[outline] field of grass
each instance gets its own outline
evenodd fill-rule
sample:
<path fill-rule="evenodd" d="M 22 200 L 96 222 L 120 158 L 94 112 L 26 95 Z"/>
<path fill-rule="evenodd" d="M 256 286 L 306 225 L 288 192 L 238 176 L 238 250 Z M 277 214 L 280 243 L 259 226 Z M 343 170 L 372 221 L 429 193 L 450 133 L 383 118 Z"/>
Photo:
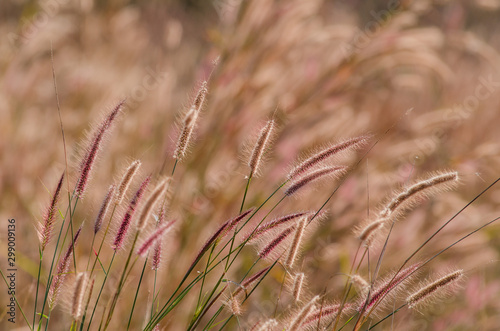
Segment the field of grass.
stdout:
<path fill-rule="evenodd" d="M 9 0 L 0 2 L 0 271 L 0 330 L 498 330 L 500 323 L 500 227 L 496 220 L 500 215 L 500 23 L 500 0 L 405 1 L 196 0 L 186 1 Z"/>

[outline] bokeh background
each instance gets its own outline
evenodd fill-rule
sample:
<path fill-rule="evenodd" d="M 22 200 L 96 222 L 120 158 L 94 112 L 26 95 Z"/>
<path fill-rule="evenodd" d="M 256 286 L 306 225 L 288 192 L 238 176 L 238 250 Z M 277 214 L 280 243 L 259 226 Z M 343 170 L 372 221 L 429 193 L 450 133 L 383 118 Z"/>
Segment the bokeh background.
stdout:
<path fill-rule="evenodd" d="M 168 238 L 168 251 L 161 271 L 162 295 L 170 293 L 210 233 L 224 220 L 238 213 L 247 174 L 245 147 L 275 110 L 280 129 L 259 178 L 252 181 L 247 206 L 260 204 L 283 180 L 292 163 L 303 153 L 336 140 L 370 132 L 380 141 L 349 176 L 327 207 L 328 216 L 310 235 L 299 266 L 308 276 L 308 293 L 327 293 L 328 299 L 338 298 L 358 243 L 352 234 L 353 228 L 371 215 L 394 189 L 436 170 L 458 170 L 461 175 L 461 186 L 423 203 L 396 226 L 382 270 L 397 268 L 433 231 L 499 176 L 500 162 L 500 0 L 450 1 L 328 1 L 228 0 L 190 1 L 4 0 L 0 2 L 0 244 L 1 268 L 5 267 L 7 219 L 17 219 L 18 296 L 31 317 L 38 253 L 35 226 L 66 163 L 52 75 L 51 48 L 72 183 L 76 182 L 76 169 L 86 132 L 101 119 L 102 112 L 126 96 L 126 109 L 95 169 L 89 191 L 77 210 L 76 223 L 91 223 L 109 184 L 118 179 L 126 163 L 139 157 L 143 162 L 142 174 L 157 174 L 163 163 L 171 170 L 179 117 L 188 106 L 202 81 L 209 78 L 209 95 L 189 157 L 177 167 L 169 216 L 180 220 L 175 234 Z M 394 321 L 396 330 L 496 330 L 500 324 L 500 288 L 498 260 L 500 227 L 494 224 L 451 249 L 429 265 L 422 277 L 457 267 L 467 270 L 467 281 L 457 295 L 423 313 L 399 312 Z M 500 188 L 495 186 L 464 212 L 418 255 L 425 258 L 498 215 Z M 246 313 L 229 329 L 246 329 L 267 314 L 278 293 L 282 274 L 278 269 L 260 287 L 259 292 L 245 306 Z M 272 215 L 319 208 L 336 184 L 327 183 L 281 205 Z M 194 306 L 190 299 L 161 324 L 164 329 L 184 329 Z M 50 325 L 55 330 L 68 328 L 72 318 L 58 305 Z M 256 257 L 249 248 L 229 278 L 237 280 Z M 0 329 L 10 329 L 3 306 L 7 298 L 4 286 L 0 292 Z M 125 294 L 117 314 L 128 314 L 132 294 Z M 85 262 L 91 247 L 81 243 L 75 253 Z M 132 327 L 139 330 L 146 313 L 138 308 Z M 90 243 L 93 233 L 90 225 L 84 229 L 82 243 Z M 146 290 L 139 297 L 140 303 L 149 301 Z M 361 154 L 342 161 L 353 165 Z M 124 322 L 117 318 L 113 327 L 120 328 Z M 17 327 L 24 329 L 19 313 Z"/>

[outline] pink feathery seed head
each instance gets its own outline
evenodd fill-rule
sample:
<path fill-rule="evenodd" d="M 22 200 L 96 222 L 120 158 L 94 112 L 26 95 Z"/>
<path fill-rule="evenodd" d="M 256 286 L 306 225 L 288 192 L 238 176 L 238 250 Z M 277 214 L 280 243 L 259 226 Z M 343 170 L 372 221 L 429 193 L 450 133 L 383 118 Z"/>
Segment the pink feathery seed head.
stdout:
<path fill-rule="evenodd" d="M 72 305 L 71 313 L 73 318 L 77 321 L 81 315 L 82 311 L 83 302 L 85 289 L 86 288 L 87 278 L 85 273 L 79 273 L 76 280 L 75 287 L 73 292 Z"/>
<path fill-rule="evenodd" d="M 291 226 L 283 231 L 276 237 L 258 253 L 258 254 L 261 259 L 265 259 L 267 257 L 290 235 L 295 228 L 295 226 Z"/>
<path fill-rule="evenodd" d="M 435 174 L 424 180 L 422 180 L 408 187 L 395 195 L 380 213 L 380 218 L 388 218 L 394 215 L 396 215 L 411 207 L 415 201 L 423 197 L 428 197 L 434 194 L 448 190 L 458 183 L 459 177 L 457 172 L 445 172 Z"/>
<path fill-rule="evenodd" d="M 225 236 L 242 220 L 250 213 L 255 209 L 251 208 L 238 216 L 223 223 L 211 237 L 205 243 L 193 262 L 191 266 L 192 268 L 209 248 L 212 244 L 217 242 Z"/>
<path fill-rule="evenodd" d="M 147 176 L 143 181 L 131 201 L 121 223 L 116 235 L 112 246 L 115 251 L 118 251 L 122 246 L 126 235 L 130 226 L 131 221 L 133 217 L 137 207 L 151 179 L 151 176 Z"/>
<path fill-rule="evenodd" d="M 62 284 L 63 284 L 70 266 L 70 258 L 74 250 L 74 246 L 75 246 L 80 234 L 83 224 L 82 224 L 75 234 L 73 240 L 70 244 L 65 253 L 60 260 L 49 291 L 49 309 L 51 310 L 54 308 L 58 298 Z"/>
<path fill-rule="evenodd" d="M 253 231 L 248 234 L 243 240 L 243 242 L 257 239 L 264 234 L 273 229 L 279 226 L 286 224 L 291 221 L 295 220 L 300 217 L 305 216 L 311 216 L 315 214 L 314 212 L 310 211 L 308 212 L 300 212 L 287 215 L 274 219 L 271 221 L 266 223 L 259 226 Z"/>
<path fill-rule="evenodd" d="M 389 278 L 374 290 L 371 294 L 368 302 L 364 310 L 369 312 L 374 306 L 379 304 L 392 291 L 397 287 L 402 286 L 408 282 L 411 275 L 414 275 L 417 270 L 421 267 L 422 263 L 416 263 L 400 271 L 395 275 Z M 358 310 L 361 311 L 365 305 L 365 301 L 364 299 Z"/>
<path fill-rule="evenodd" d="M 150 216 L 152 211 L 157 203 L 164 193 L 167 188 L 167 185 L 171 178 L 168 178 L 161 181 L 156 187 L 150 195 L 146 201 L 142 210 L 139 216 L 139 220 L 137 223 L 137 229 L 142 231 L 145 227 Z"/>
<path fill-rule="evenodd" d="M 320 322 L 327 319 L 335 318 L 339 312 L 341 305 L 339 304 L 333 304 L 319 307 L 312 311 L 304 321 L 302 324 L 302 327 L 306 327 L 306 326 L 315 324 L 316 326 Z M 349 307 L 349 303 L 344 304 L 344 309 Z"/>
<path fill-rule="evenodd" d="M 145 256 L 153 244 L 160 240 L 163 235 L 167 233 L 167 230 L 171 230 L 172 225 L 177 221 L 173 220 L 157 228 L 153 234 L 141 245 L 137 252 L 137 254 L 141 256 Z"/>
<path fill-rule="evenodd" d="M 266 124 L 261 130 L 259 136 L 253 149 L 248 164 L 251 170 L 250 177 L 254 176 L 259 170 L 260 165 L 262 161 L 262 158 L 269 147 L 270 143 L 272 139 L 271 139 L 275 125 L 275 120 L 269 120 Z"/>
<path fill-rule="evenodd" d="M 366 247 L 370 247 L 373 243 L 376 237 L 384 227 L 388 220 L 386 219 L 378 219 L 362 227 L 360 227 L 356 230 L 357 234 L 357 236 Z"/>
<path fill-rule="evenodd" d="M 115 204 L 118 205 L 121 203 L 133 179 L 141 165 L 141 164 L 140 160 L 135 160 L 135 161 L 131 163 L 125 171 L 122 177 L 118 186 L 117 187 L 115 198 Z"/>
<path fill-rule="evenodd" d="M 456 285 L 458 281 L 462 279 L 464 275 L 464 270 L 459 269 L 444 276 L 424 286 L 419 290 L 410 295 L 406 300 L 409 308 L 412 309 L 432 302 L 432 299 L 442 294 L 447 295 L 446 290 L 448 290 L 453 286 L 451 285 Z"/>
<path fill-rule="evenodd" d="M 192 139 L 193 133 L 196 126 L 200 111 L 203 106 L 206 96 L 208 92 L 207 87 L 207 83 L 208 82 L 204 81 L 195 98 L 191 107 L 184 117 L 181 131 L 178 138 L 175 150 L 174 149 L 173 157 L 179 161 L 183 159 L 186 156 L 188 147 Z"/>
<path fill-rule="evenodd" d="M 296 228 L 295 233 L 285 264 L 288 268 L 292 268 L 297 256 L 298 252 L 300 248 L 303 236 L 307 222 L 307 218 L 304 218 L 299 220 Z"/>
<path fill-rule="evenodd" d="M 320 297 L 316 296 L 310 301 L 302 308 L 291 322 L 289 327 L 287 330 L 293 331 L 300 330 L 306 319 L 312 311 L 316 308 L 316 304 Z"/>
<path fill-rule="evenodd" d="M 242 282 L 238 288 L 233 292 L 232 296 L 234 297 L 241 293 L 245 290 L 245 295 L 248 295 L 247 288 L 250 286 L 263 276 L 270 268 L 271 267 L 266 267 L 253 275 Z"/>
<path fill-rule="evenodd" d="M 107 193 L 102 203 L 99 211 L 94 224 L 94 234 L 98 234 L 96 233 L 100 230 L 103 221 L 106 216 L 111 201 L 115 191 L 115 186 L 112 184 L 109 188 Z"/>
<path fill-rule="evenodd" d="M 63 181 L 65 173 L 63 172 L 61 176 L 55 191 L 52 197 L 51 203 L 44 214 L 43 221 L 37 225 L 37 231 L 42 251 L 44 251 L 52 236 L 52 232 L 54 224 L 56 220 L 57 210 L 57 204 L 59 200 Z"/>
<path fill-rule="evenodd" d="M 304 273 L 297 273 L 294 278 L 292 288 L 292 294 L 294 298 L 295 302 L 296 302 L 300 301 L 301 297 L 302 288 L 303 288 L 304 277 L 305 277 Z"/>
<path fill-rule="evenodd" d="M 155 244 L 154 245 L 154 249 L 152 261 L 152 270 L 158 270 L 161 262 L 162 242 L 162 240 L 157 240 Z M 161 226 L 164 222 L 165 220 L 166 208 L 164 204 L 163 203 L 160 207 L 158 218 L 156 226 L 157 228 Z"/>
<path fill-rule="evenodd" d="M 77 183 L 76 190 L 76 197 L 83 198 L 88 182 L 90 178 L 91 172 L 98 154 L 102 146 L 105 137 L 110 131 L 111 126 L 122 108 L 124 101 L 121 101 L 105 118 L 103 122 L 99 126 L 96 131 L 87 148 L 85 156 L 82 160 L 80 167 L 80 175 Z"/>
<path fill-rule="evenodd" d="M 152 270 L 158 270 L 160 266 L 162 254 L 162 240 L 158 240 L 155 244 L 154 249 L 152 261 Z"/>
<path fill-rule="evenodd" d="M 307 174 L 302 177 L 295 179 L 290 185 L 284 194 L 287 196 L 291 196 L 304 186 L 312 182 L 322 178 L 329 175 L 336 175 L 334 176 L 339 177 L 344 173 L 347 168 L 346 166 L 331 166 L 329 167 L 321 168 L 317 170 L 311 172 Z"/>
<path fill-rule="evenodd" d="M 231 231 L 247 216 L 255 210 L 255 208 L 253 207 L 249 209 L 241 213 L 241 214 L 234 218 L 227 221 L 226 222 L 228 225 L 225 229 L 223 233 L 221 234 L 220 239 L 221 239 L 225 236 Z"/>
<path fill-rule="evenodd" d="M 327 159 L 334 155 L 344 151 L 353 150 L 357 149 L 361 147 L 367 143 L 371 137 L 370 135 L 365 135 L 353 138 L 352 138 L 331 146 L 315 154 L 302 162 L 291 171 L 288 176 L 289 179 L 293 179 L 300 176 L 306 172 L 310 169 L 320 164 Z"/>

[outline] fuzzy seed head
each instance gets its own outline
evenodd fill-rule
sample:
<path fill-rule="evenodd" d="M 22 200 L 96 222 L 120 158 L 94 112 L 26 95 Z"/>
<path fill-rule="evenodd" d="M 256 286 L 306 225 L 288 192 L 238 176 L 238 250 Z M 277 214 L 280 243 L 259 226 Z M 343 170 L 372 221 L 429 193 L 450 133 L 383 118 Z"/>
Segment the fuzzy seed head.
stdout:
<path fill-rule="evenodd" d="M 408 209 L 420 198 L 430 196 L 431 194 L 441 192 L 450 188 L 457 184 L 459 178 L 457 172 L 449 172 L 447 173 L 441 173 L 433 176 L 425 180 L 420 181 L 412 185 L 394 196 L 394 197 L 384 209 L 380 213 L 380 218 L 389 218 Z"/>
<path fill-rule="evenodd" d="M 128 231 L 129 227 L 138 205 L 144 193 L 144 192 L 150 181 L 151 176 L 147 176 L 141 184 L 139 188 L 132 199 L 124 216 L 116 234 L 112 247 L 116 251 L 122 248 L 123 242 Z"/>
<path fill-rule="evenodd" d="M 97 234 L 101 227 L 104 219 L 105 218 L 109 208 L 115 190 L 115 186 L 111 185 L 108 190 L 108 192 L 104 199 L 102 203 L 94 224 L 94 234 Z"/>
<path fill-rule="evenodd" d="M 293 331 L 300 330 L 301 325 L 303 324 L 310 313 L 314 310 L 316 306 L 316 302 L 319 300 L 319 296 L 316 296 L 304 306 L 298 314 L 291 322 L 289 327 L 288 330 Z"/>
<path fill-rule="evenodd" d="M 287 258 L 285 262 L 285 264 L 288 268 L 292 268 L 297 256 L 305 229 L 307 221 L 307 219 L 303 217 L 298 223 L 293 240 Z"/>
<path fill-rule="evenodd" d="M 346 151 L 358 149 L 367 143 L 370 137 L 371 136 L 361 136 L 352 138 L 331 146 L 313 155 L 299 164 L 299 165 L 292 169 L 292 170 L 288 175 L 288 179 L 294 179 L 302 175 L 311 169 L 319 165 L 325 161 L 329 158 L 341 152 Z"/>
<path fill-rule="evenodd" d="M 423 287 L 419 290 L 411 295 L 406 299 L 408 306 L 411 309 L 430 303 L 433 299 L 440 295 L 445 294 L 447 289 L 453 286 L 452 285 L 457 283 L 464 275 L 463 270 L 456 270 Z"/>
<path fill-rule="evenodd" d="M 344 173 L 347 167 L 343 166 L 333 166 L 329 167 L 321 168 L 305 175 L 302 177 L 298 178 L 292 182 L 284 194 L 287 196 L 290 196 L 294 194 L 300 189 L 310 183 L 317 180 L 329 175 L 335 175 L 335 177 L 338 177 Z"/>
<path fill-rule="evenodd" d="M 55 306 L 57 302 L 60 292 L 62 286 L 64 282 L 70 267 L 70 258 L 74 250 L 74 246 L 75 246 L 80 234 L 82 227 L 80 227 L 75 234 L 72 242 L 69 246 L 65 253 L 61 258 L 58 264 L 51 286 L 49 290 L 49 301 L 48 299 L 49 310 L 52 310 Z"/>
<path fill-rule="evenodd" d="M 160 241 L 163 235 L 167 233 L 175 222 L 175 220 L 162 225 L 155 230 L 153 234 L 149 236 L 146 240 L 139 248 L 137 252 L 137 254 L 144 257 L 149 250 L 156 242 Z"/>
<path fill-rule="evenodd" d="M 123 107 L 124 101 L 121 101 L 105 118 L 99 126 L 93 136 L 88 147 L 85 155 L 80 164 L 80 173 L 75 192 L 76 196 L 80 198 L 83 198 L 94 165 L 98 154 L 102 147 L 103 142 L 109 133 L 113 123 Z"/>
<path fill-rule="evenodd" d="M 254 147 L 250 158 L 247 165 L 251 168 L 250 177 L 253 177 L 259 170 L 262 160 L 263 156 L 268 148 L 271 141 L 271 139 L 275 125 L 275 121 L 270 119 L 266 124 L 261 130 L 260 134 Z"/>
<path fill-rule="evenodd" d="M 116 205 L 118 205 L 122 202 L 125 195 L 128 190 L 129 186 L 141 165 L 141 161 L 137 160 L 133 162 L 132 162 L 125 171 L 119 184 L 116 191 L 115 202 Z"/>
<path fill-rule="evenodd" d="M 193 136 L 193 132 L 196 126 L 198 117 L 205 100 L 206 96 L 208 92 L 207 87 L 207 83 L 205 80 L 198 92 L 192 105 L 188 112 L 186 114 L 183 121 L 182 129 L 177 142 L 176 149 L 174 150 L 173 157 L 179 161 L 181 161 L 185 157 L 187 153 L 187 149 Z"/>
<path fill-rule="evenodd" d="M 77 277 L 75 286 L 73 294 L 72 304 L 72 308 L 71 313 L 74 320 L 78 320 L 80 318 L 82 311 L 82 306 L 87 280 L 86 274 L 84 273 L 79 273 Z"/>
<path fill-rule="evenodd" d="M 296 226 L 291 226 L 283 231 L 261 250 L 258 254 L 261 259 L 264 259 L 270 255 L 287 237 L 291 234 L 295 227 Z"/>
<path fill-rule="evenodd" d="M 304 278 L 304 273 L 297 273 L 294 278 L 292 290 L 292 292 L 295 302 L 296 302 L 300 301 L 302 289 Z"/>
<path fill-rule="evenodd" d="M 59 200 L 63 182 L 64 176 L 64 172 L 61 176 L 55 191 L 52 197 L 51 203 L 47 209 L 44 216 L 43 221 L 37 225 L 37 231 L 39 239 L 42 253 L 44 251 L 52 236 L 52 232 L 54 224 L 56 220 L 57 212 L 57 204 Z"/>
<path fill-rule="evenodd" d="M 156 204 L 166 191 L 170 178 L 162 180 L 157 186 L 151 194 L 146 201 L 142 210 L 139 216 L 139 220 L 137 224 L 137 229 L 141 231 L 145 228 L 147 224 L 147 220 L 149 219 L 150 215 Z"/>

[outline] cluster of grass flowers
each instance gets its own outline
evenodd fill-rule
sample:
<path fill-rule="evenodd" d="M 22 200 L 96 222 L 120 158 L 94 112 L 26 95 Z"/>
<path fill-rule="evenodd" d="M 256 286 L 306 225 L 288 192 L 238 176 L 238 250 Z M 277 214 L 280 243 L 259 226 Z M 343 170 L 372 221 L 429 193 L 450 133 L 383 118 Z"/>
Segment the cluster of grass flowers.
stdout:
<path fill-rule="evenodd" d="M 261 203 L 253 207 L 246 206 L 252 180 L 259 180 L 256 175 L 265 173 L 264 155 L 272 153 L 272 143 L 278 124 L 274 118 L 267 121 L 256 139 L 248 160 L 249 173 L 241 190 L 242 198 L 239 210 L 232 210 L 233 216 L 218 226 L 203 244 L 195 242 L 190 243 L 199 250 L 170 294 L 162 292 L 157 277 L 162 255 L 170 255 L 175 261 L 175 251 L 162 251 L 162 243 L 170 236 L 175 236 L 175 227 L 183 221 L 169 216 L 172 186 L 183 186 L 182 178 L 176 178 L 176 170 L 188 156 L 188 151 L 204 105 L 208 101 L 209 82 L 204 81 L 184 117 L 175 150 L 170 156 L 172 167 L 169 178 L 163 175 L 163 170 L 146 175 L 140 174 L 141 160 L 135 160 L 124 169 L 119 181 L 110 183 L 96 214 L 88 216 L 95 220 L 93 224 L 75 219 L 75 211 L 82 206 L 104 144 L 122 110 L 125 101 L 119 102 L 103 119 L 91 136 L 78 168 L 73 190 L 68 193 L 67 204 L 63 204 L 63 183 L 70 169 L 61 175 L 41 221 L 37 226 L 39 237 L 39 261 L 33 307 L 27 307 L 16 301 L 29 330 L 50 330 L 52 313 L 65 297 L 70 297 L 70 330 L 107 330 L 118 326 L 128 329 L 139 324 L 143 330 L 157 330 L 168 326 L 171 319 L 175 319 L 178 306 L 185 301 L 191 304 L 191 317 L 186 323 L 187 330 L 235 327 L 235 322 L 245 318 L 245 308 L 253 298 L 252 294 L 273 274 L 281 279 L 281 288 L 272 311 L 266 311 L 251 328 L 255 330 L 351 329 L 358 330 L 374 327 L 389 317 L 395 318 L 402 309 L 417 309 L 422 312 L 441 296 L 452 295 L 466 274 L 461 268 L 429 282 L 420 281 L 425 267 L 441 254 L 497 219 L 491 221 L 446 246 L 435 255 L 417 258 L 417 254 L 466 208 L 497 182 L 492 184 L 449 219 L 408 256 L 402 258 L 399 266 L 385 265 L 384 260 L 393 229 L 400 226 L 406 214 L 425 199 L 440 196 L 457 185 L 460 175 L 454 171 L 435 172 L 406 185 L 391 195 L 375 215 L 358 226 L 352 239 L 359 242 L 343 291 L 332 295 L 325 293 L 311 293 L 308 287 L 308 275 L 301 268 L 303 247 L 318 223 L 327 218 L 326 207 L 351 171 L 361 163 L 384 135 L 378 137 L 366 134 L 332 143 L 298 161 Z M 270 216 L 283 201 L 298 199 L 318 183 L 332 193 L 317 207 L 307 211 L 290 210 L 288 214 Z M 129 312 L 117 311 L 124 292 L 134 293 Z M 75 257 L 80 245 L 89 245 L 90 254 L 85 267 L 80 264 L 81 259 Z M 78 240 L 85 228 L 91 228 L 93 235 L 91 244 Z M 339 154 L 353 154 L 358 160 L 351 164 L 341 164 Z M 253 261 L 242 265 L 242 250 L 253 251 Z M 147 273 L 155 274 L 153 285 L 142 282 Z M 150 293 L 148 302 L 138 302 L 140 293 Z M 137 307 L 147 307 L 148 314 L 133 314 Z M 244 271 L 244 276 L 237 280 L 235 269 Z M 111 259 L 106 259 L 104 251 L 110 251 Z M 162 282 L 178 281 L 167 277 Z M 262 210 L 267 210 L 264 216 L 258 213 Z"/>

